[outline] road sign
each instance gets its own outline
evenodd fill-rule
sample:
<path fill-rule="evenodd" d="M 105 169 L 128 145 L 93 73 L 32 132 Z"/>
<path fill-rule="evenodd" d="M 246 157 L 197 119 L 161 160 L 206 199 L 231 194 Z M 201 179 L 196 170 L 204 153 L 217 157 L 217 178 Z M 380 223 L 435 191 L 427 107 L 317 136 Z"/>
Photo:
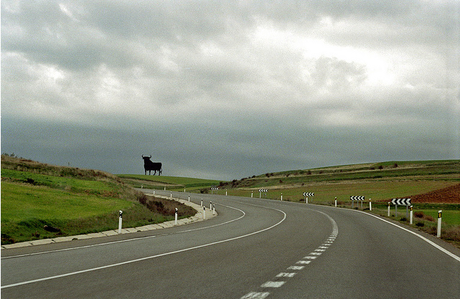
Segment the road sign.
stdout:
<path fill-rule="evenodd" d="M 267 193 L 268 191 L 268 189 L 259 189 L 259 192 L 262 193 Z"/>
<path fill-rule="evenodd" d="M 393 198 L 391 202 L 394 206 L 395 205 L 410 206 L 411 204 L 411 198 L 395 198 L 394 199 Z"/>
<path fill-rule="evenodd" d="M 365 196 L 350 196 L 350 200 L 353 200 L 351 201 L 356 200 L 365 200 Z"/>
<path fill-rule="evenodd" d="M 314 193 L 312 192 L 304 192 L 303 195 L 305 197 L 309 197 L 314 196 Z"/>

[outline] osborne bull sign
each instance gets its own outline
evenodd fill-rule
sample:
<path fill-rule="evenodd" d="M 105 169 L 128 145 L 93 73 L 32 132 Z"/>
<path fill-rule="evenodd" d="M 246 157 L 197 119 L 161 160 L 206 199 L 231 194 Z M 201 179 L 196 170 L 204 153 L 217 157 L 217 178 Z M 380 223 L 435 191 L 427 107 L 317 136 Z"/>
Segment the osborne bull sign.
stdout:
<path fill-rule="evenodd" d="M 158 175 L 161 175 L 162 171 L 162 163 L 160 162 L 153 162 L 150 160 L 152 156 L 146 156 L 142 155 L 142 157 L 144 161 L 144 165 L 145 175 L 147 175 L 147 171 L 148 171 L 150 176 L 152 170 L 155 173 L 152 175 L 155 175 L 158 170 Z"/>

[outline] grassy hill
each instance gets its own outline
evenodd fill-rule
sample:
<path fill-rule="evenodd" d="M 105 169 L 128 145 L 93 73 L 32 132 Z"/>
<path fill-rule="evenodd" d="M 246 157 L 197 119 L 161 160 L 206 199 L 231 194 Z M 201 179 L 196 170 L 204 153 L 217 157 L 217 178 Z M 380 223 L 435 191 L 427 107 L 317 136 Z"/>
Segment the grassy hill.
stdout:
<path fill-rule="evenodd" d="M 123 227 L 132 227 L 173 220 L 175 208 L 179 208 L 179 217 L 185 217 L 195 214 L 194 210 L 178 203 L 159 199 L 149 200 L 142 194 L 123 182 L 119 177 L 102 171 L 50 165 L 2 154 L 2 187 L 1 228 L 2 244 L 52 237 L 81 234 L 116 229 L 118 225 L 118 211 L 123 209 Z"/>

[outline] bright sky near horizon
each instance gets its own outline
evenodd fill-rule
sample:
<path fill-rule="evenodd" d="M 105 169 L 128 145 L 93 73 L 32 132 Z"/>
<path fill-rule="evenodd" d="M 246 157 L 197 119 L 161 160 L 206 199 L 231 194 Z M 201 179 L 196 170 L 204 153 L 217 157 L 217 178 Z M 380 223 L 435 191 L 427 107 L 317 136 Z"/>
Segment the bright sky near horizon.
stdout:
<path fill-rule="evenodd" d="M 456 0 L 346 1 L 301 0 L 295 1 L 193 1 L 189 0 L 165 1 L 24 1 L 2 0 L 1 5 L 2 70 L 1 81 L 1 151 L 46 163 L 98 169 L 114 173 L 143 173 L 143 154 L 153 156 L 152 160 L 163 162 L 163 175 L 196 177 L 229 180 L 270 172 L 354 163 L 406 160 L 460 159 L 460 2 Z"/>

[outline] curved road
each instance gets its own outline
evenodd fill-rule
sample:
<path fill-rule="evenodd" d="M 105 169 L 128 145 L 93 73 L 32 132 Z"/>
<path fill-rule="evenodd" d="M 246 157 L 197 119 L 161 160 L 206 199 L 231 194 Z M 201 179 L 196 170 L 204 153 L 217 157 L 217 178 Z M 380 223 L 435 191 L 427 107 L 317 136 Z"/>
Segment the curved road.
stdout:
<path fill-rule="evenodd" d="M 8 298 L 268 298 L 457 298 L 460 293 L 460 251 L 448 244 L 372 215 L 353 210 L 261 199 L 213 195 L 202 195 L 174 192 L 174 196 L 186 199 L 189 194 L 193 202 L 198 203 L 202 200 L 207 207 L 212 200 L 220 216 L 206 221 L 160 230 L 48 245 L 2 250 L 2 296 Z M 171 191 L 157 191 L 157 194 L 169 195 Z"/>

